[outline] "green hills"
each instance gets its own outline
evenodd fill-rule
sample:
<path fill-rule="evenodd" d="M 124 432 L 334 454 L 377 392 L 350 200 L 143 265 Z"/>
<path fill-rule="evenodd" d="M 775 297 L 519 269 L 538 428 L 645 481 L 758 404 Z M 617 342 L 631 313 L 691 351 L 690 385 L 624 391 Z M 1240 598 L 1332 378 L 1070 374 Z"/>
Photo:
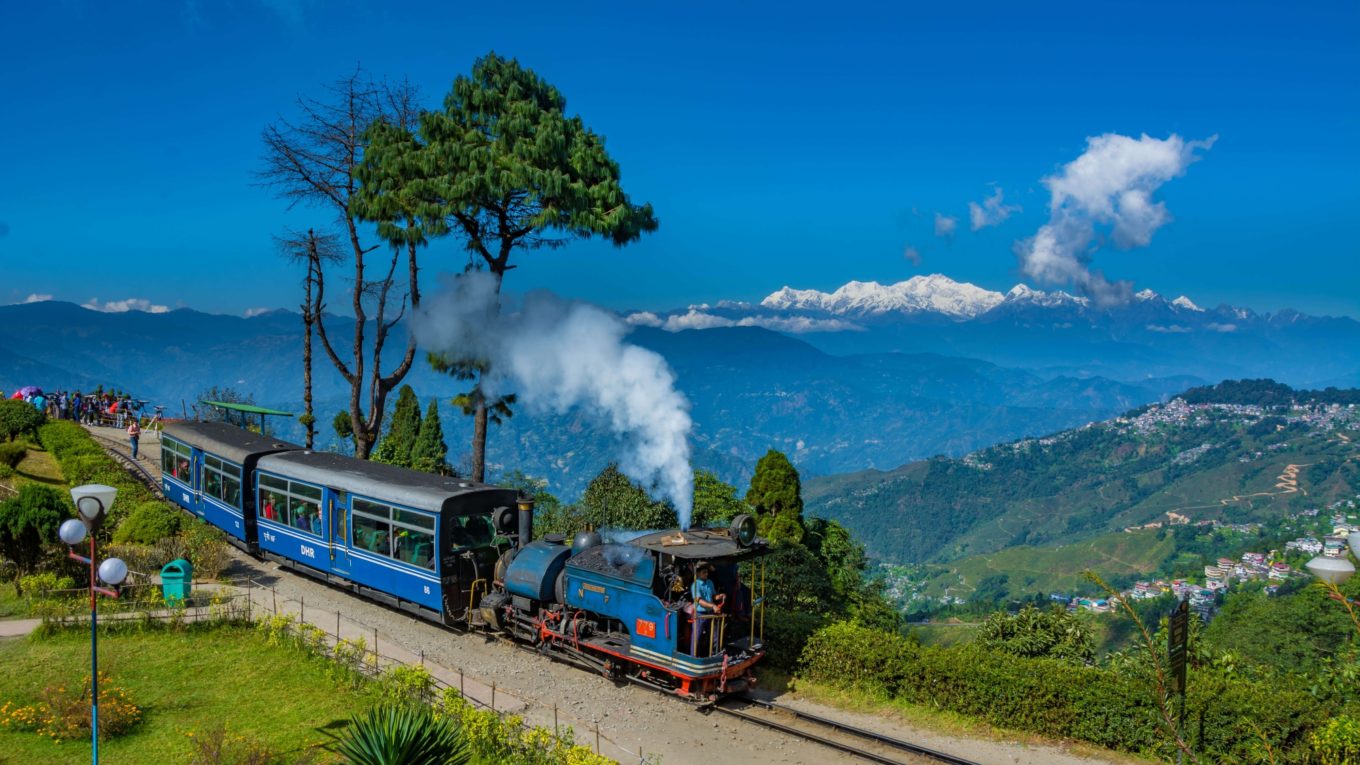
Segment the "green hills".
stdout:
<path fill-rule="evenodd" d="M 1192 389 L 1170 403 L 1139 408 L 1120 417 L 1043 437 L 1022 439 L 976 451 L 960 459 L 932 458 L 888 471 L 868 471 L 808 480 L 804 486 L 808 514 L 839 520 L 854 531 L 878 560 L 893 565 L 947 564 L 952 576 L 931 581 L 932 595 L 949 594 L 950 586 L 974 587 L 989 575 L 1008 574 L 1012 591 L 1057 592 L 1074 586 L 1085 568 L 1121 578 L 1153 572 L 1178 551 L 1166 529 L 1195 529 L 1200 522 L 1262 523 L 1355 496 L 1360 479 L 1360 391 L 1296 391 L 1269 381 L 1243 381 Z M 1151 524 L 1149 530 L 1130 533 L 1125 529 Z"/>

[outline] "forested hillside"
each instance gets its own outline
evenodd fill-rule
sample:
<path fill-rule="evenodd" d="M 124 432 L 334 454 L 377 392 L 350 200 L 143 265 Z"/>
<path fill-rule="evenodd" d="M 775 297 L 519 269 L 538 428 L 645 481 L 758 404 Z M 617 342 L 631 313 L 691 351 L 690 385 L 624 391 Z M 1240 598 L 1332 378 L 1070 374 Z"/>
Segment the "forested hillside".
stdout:
<path fill-rule="evenodd" d="M 949 560 L 1024 545 L 1071 544 L 1109 532 L 1180 516 L 1190 523 L 1209 519 L 1235 521 L 1262 520 L 1352 494 L 1360 484 L 1360 414 L 1355 407 L 1320 403 L 1275 406 L 1280 391 L 1269 384 L 1225 387 L 1223 396 L 1239 402 L 1250 388 L 1267 397 L 1268 406 L 1212 401 L 1214 388 L 1194 389 L 1195 404 L 1180 400 L 1136 410 L 1126 416 L 1041 438 L 1024 439 L 976 451 L 960 459 L 934 458 L 888 471 L 871 471 L 809 480 L 806 489 L 809 514 L 843 521 L 881 560 L 907 564 Z M 1334 392 L 1334 401 L 1351 393 Z"/>

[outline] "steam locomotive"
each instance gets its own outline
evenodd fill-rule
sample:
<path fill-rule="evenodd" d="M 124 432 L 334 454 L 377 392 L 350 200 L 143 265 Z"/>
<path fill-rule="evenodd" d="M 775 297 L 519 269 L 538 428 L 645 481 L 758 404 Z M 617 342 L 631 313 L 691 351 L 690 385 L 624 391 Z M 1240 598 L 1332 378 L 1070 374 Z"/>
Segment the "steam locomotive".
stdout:
<path fill-rule="evenodd" d="M 769 545 L 756 537 L 754 520 L 742 514 L 726 528 L 658 531 L 608 542 L 590 530 L 569 541 L 555 534 L 533 539 L 533 499 L 513 490 L 312 450 L 220 423 L 186 422 L 167 424 L 162 435 L 162 481 L 165 497 L 225 532 L 231 542 L 254 555 L 444 625 L 503 633 L 548 654 L 619 680 L 632 680 L 699 702 L 746 689 L 756 681 L 751 669 L 765 656 L 762 557 Z M 693 583 L 707 568 L 717 609 L 695 604 Z"/>

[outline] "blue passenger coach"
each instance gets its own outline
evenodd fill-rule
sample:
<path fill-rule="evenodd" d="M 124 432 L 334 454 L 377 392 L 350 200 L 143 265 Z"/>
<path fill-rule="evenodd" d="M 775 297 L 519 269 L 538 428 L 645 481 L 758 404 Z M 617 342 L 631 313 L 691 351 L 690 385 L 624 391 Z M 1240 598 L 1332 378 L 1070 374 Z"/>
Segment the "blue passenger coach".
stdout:
<path fill-rule="evenodd" d="M 496 560 L 511 543 L 499 533 L 492 517 L 501 516 L 501 531 L 509 533 L 516 500 L 516 491 L 323 452 L 289 451 L 261 457 L 255 474 L 254 503 L 260 551 L 304 572 L 339 584 L 352 585 L 365 595 L 449 623 L 465 621 L 471 607 L 489 590 Z"/>
<path fill-rule="evenodd" d="M 249 489 L 256 463 L 264 455 L 303 448 L 298 445 L 259 435 L 225 423 L 205 422 L 178 422 L 165 425 L 161 441 L 162 488 L 166 498 L 227 533 L 234 543 L 254 552 L 255 537 L 253 497 Z"/>

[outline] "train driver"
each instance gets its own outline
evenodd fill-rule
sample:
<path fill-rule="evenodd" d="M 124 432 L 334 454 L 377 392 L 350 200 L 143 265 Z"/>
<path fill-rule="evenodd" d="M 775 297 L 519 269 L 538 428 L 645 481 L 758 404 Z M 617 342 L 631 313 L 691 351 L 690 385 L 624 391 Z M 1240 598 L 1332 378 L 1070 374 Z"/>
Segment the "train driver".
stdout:
<path fill-rule="evenodd" d="M 725 594 L 718 594 L 711 578 L 713 567 L 709 562 L 702 562 L 697 565 L 694 581 L 691 586 L 691 594 L 695 608 L 696 617 L 699 621 L 697 632 L 696 647 L 704 647 L 709 638 L 708 636 L 712 619 L 703 617 L 719 613 L 726 598 Z"/>

